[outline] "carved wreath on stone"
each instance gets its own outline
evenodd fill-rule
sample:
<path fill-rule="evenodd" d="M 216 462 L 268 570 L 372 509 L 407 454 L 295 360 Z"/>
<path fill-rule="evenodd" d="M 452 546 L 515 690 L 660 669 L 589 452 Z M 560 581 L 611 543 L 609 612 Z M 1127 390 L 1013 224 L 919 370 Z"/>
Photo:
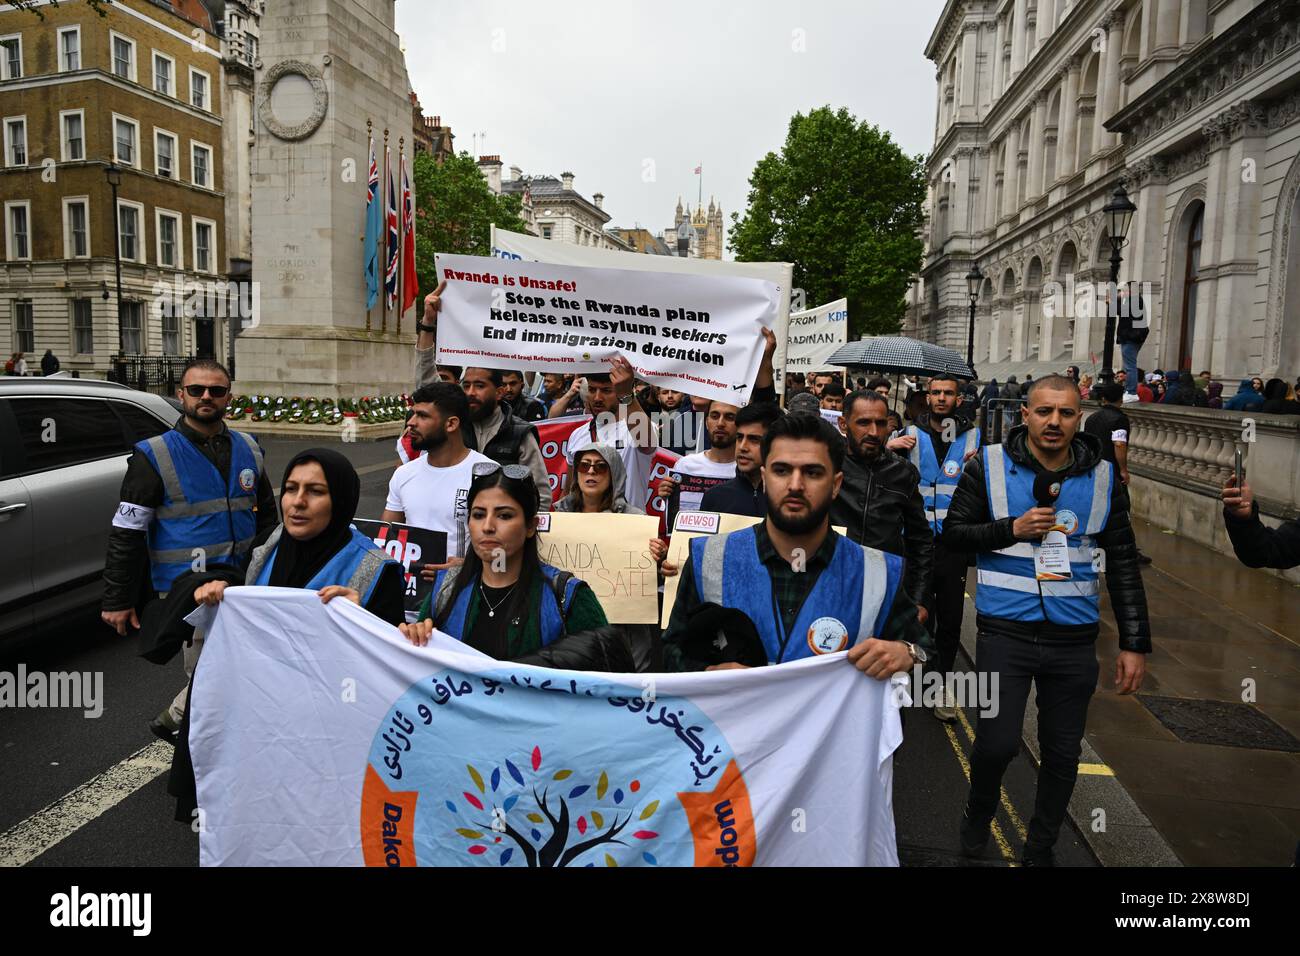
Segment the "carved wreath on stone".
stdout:
<path fill-rule="evenodd" d="M 259 118 L 271 133 L 281 140 L 296 141 L 306 139 L 322 124 L 328 108 L 328 93 L 321 70 L 308 62 L 290 59 L 281 61 L 270 68 L 263 77 L 258 94 L 259 101 L 258 112 Z M 271 94 L 277 82 L 283 77 L 290 74 L 298 74 L 307 80 L 312 85 L 314 101 L 312 113 L 301 123 L 291 126 L 284 125 L 276 118 L 271 105 Z"/>

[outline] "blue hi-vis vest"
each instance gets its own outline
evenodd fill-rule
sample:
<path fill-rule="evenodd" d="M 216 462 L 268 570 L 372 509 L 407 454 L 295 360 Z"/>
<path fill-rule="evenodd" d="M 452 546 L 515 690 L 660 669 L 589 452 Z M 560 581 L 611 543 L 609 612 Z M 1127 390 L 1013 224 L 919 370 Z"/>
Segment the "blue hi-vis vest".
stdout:
<path fill-rule="evenodd" d="M 1067 534 L 1071 580 L 1038 580 L 1034 563 L 1035 542 L 1019 542 L 998 551 L 978 553 L 976 611 L 987 616 L 1022 621 L 1047 621 L 1060 625 L 1085 625 L 1099 621 L 1100 576 L 1093 537 L 1104 529 L 1109 516 L 1114 468 L 1103 460 L 1087 474 L 1066 478 L 1055 506 L 1059 527 Z M 985 483 L 993 520 L 1020 515 L 1036 506 L 1033 490 L 1035 473 L 1031 467 L 1017 465 L 999 444 L 984 448 Z"/>
<path fill-rule="evenodd" d="M 312 578 L 304 587 L 312 591 L 333 585 L 350 587 L 358 592 L 363 606 L 370 599 L 384 566 L 389 564 L 401 567 L 400 563 L 392 559 L 371 540 L 352 526 L 351 540 L 332 557 Z M 247 574 L 246 580 L 253 585 L 268 586 L 283 529 L 282 524 L 272 534 L 265 543 L 254 551 Z"/>
<path fill-rule="evenodd" d="M 564 581 L 563 604 L 561 608 L 555 594 L 555 582 L 560 570 L 542 562 L 541 567 L 546 579 L 541 590 L 540 634 L 542 647 L 553 643 L 565 634 L 565 620 L 571 608 L 576 590 L 582 582 L 577 576 L 570 576 Z M 476 585 L 464 588 L 457 597 L 445 624 L 440 630 L 458 640 L 465 641 L 467 633 L 465 624 L 470 600 Z M 436 620 L 450 598 L 455 582 L 454 573 L 462 566 L 438 572 L 434 582 L 430 616 Z"/>
<path fill-rule="evenodd" d="M 916 438 L 916 443 L 909 452 L 909 460 L 920 473 L 919 489 L 923 499 L 927 518 L 936 537 L 941 534 L 943 521 L 946 516 L 963 468 L 966 456 L 980 447 L 980 430 L 976 427 L 969 428 L 962 438 L 949 444 L 945 459 L 940 463 L 928 430 L 913 425 L 906 428 L 904 433 Z"/>
<path fill-rule="evenodd" d="M 759 558 L 753 526 L 727 534 L 694 538 L 689 544 L 696 591 L 701 600 L 740 610 L 754 623 L 771 663 L 781 663 L 844 650 L 862 640 L 882 634 L 902 578 L 903 560 L 900 556 L 861 546 L 839 535 L 834 555 L 800 608 L 791 632 L 787 636 L 767 569 Z"/>
<path fill-rule="evenodd" d="M 195 559 L 201 556 L 205 564 L 241 562 L 251 549 L 256 530 L 257 484 L 263 468 L 263 454 L 251 435 L 230 430 L 231 462 L 228 478 L 223 477 L 209 459 L 185 436 L 175 429 L 135 444 L 161 477 L 165 495 L 146 533 L 153 586 L 159 592 L 168 592 L 177 577 L 192 570 Z"/>

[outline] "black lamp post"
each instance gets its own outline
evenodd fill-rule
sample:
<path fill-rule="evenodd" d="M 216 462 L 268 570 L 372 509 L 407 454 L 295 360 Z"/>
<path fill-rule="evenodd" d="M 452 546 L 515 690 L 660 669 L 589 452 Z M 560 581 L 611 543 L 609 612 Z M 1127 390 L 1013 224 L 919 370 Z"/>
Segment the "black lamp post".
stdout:
<path fill-rule="evenodd" d="M 1113 353 L 1116 323 L 1115 307 L 1117 303 L 1117 286 L 1122 258 L 1120 251 L 1124 245 L 1136 206 L 1129 198 L 1121 179 L 1109 202 L 1102 208 L 1108 219 L 1109 240 L 1112 250 L 1110 261 L 1110 286 L 1107 297 L 1107 314 L 1103 355 L 1103 367 L 1099 375 L 1100 381 L 1107 384 L 1114 382 Z"/>
<path fill-rule="evenodd" d="M 973 370 L 973 345 L 976 316 L 976 305 L 984 277 L 977 263 L 972 263 L 971 271 L 966 274 L 966 279 L 968 290 L 970 314 L 968 332 L 967 363 Z"/>
<path fill-rule="evenodd" d="M 113 227 L 116 277 L 116 293 L 119 342 L 119 352 L 121 352 L 122 304 L 121 258 L 120 241 L 120 224 L 118 214 L 118 188 L 121 183 L 122 176 L 121 169 L 114 164 L 110 163 L 106 170 L 106 177 L 112 191 L 112 211 L 111 220 Z"/>

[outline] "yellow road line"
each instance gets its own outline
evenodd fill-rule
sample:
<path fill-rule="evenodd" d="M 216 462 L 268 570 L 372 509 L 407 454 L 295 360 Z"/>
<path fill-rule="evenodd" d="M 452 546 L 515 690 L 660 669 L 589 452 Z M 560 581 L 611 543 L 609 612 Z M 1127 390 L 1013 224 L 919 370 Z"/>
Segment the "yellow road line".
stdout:
<path fill-rule="evenodd" d="M 1000 790 L 1000 801 L 1018 835 L 1023 843 L 1027 838 L 1027 830 L 1022 820 L 1013 805 L 1005 788 L 1003 786 Z M 958 707 L 956 711 L 967 737 L 973 745 L 975 733 L 962 708 Z"/>
<path fill-rule="evenodd" d="M 1001 854 L 1004 859 L 1014 865 L 1016 858 L 1014 851 L 995 817 L 991 822 L 991 832 Z M 950 724 L 944 723 L 944 728 L 965 777 L 969 785 L 970 777 L 970 766 L 965 753 L 955 732 Z"/>
<path fill-rule="evenodd" d="M 1108 766 L 1104 764 L 1094 763 L 1079 763 L 1078 770 L 1079 774 L 1106 776 L 1115 777 L 1114 771 Z"/>

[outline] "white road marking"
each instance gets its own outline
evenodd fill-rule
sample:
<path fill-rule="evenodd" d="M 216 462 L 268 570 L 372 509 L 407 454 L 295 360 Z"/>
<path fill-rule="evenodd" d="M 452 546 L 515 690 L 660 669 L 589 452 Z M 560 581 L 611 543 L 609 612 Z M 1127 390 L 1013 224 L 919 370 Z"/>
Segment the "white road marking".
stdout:
<path fill-rule="evenodd" d="M 169 769 L 172 761 L 173 746 L 161 740 L 152 743 L 88 781 L 4 833 L 0 835 L 0 867 L 19 867 L 25 865 L 122 801 Z"/>

